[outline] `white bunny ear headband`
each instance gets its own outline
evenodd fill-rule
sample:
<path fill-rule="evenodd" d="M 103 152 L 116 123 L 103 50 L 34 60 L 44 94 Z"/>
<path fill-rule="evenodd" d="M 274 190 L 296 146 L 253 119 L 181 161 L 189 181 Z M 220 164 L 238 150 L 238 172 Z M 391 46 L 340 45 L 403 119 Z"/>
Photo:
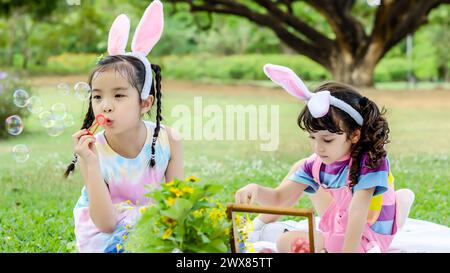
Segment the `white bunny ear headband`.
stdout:
<path fill-rule="evenodd" d="M 130 21 L 126 14 L 122 14 L 117 17 L 113 23 L 109 32 L 108 43 L 108 51 L 109 55 L 129 55 L 137 58 L 145 65 L 145 78 L 143 87 L 141 93 L 141 99 L 146 99 L 149 97 L 152 83 L 152 74 L 151 65 L 146 56 L 148 55 L 154 46 L 159 40 L 161 36 L 164 24 L 163 15 L 163 5 L 159 0 L 155 0 L 147 7 L 135 31 L 131 46 L 132 52 L 125 52 L 126 47 L 130 30 Z"/>
<path fill-rule="evenodd" d="M 332 105 L 347 113 L 362 127 L 363 121 L 363 116 L 347 103 L 331 95 L 329 91 L 326 90 L 314 93 L 311 93 L 301 79 L 289 68 L 277 65 L 270 64 L 266 64 L 263 69 L 266 75 L 274 82 L 281 86 L 290 94 L 299 99 L 307 102 L 307 106 L 311 114 L 315 118 L 319 118 L 324 116 L 328 113 L 330 105 Z"/>

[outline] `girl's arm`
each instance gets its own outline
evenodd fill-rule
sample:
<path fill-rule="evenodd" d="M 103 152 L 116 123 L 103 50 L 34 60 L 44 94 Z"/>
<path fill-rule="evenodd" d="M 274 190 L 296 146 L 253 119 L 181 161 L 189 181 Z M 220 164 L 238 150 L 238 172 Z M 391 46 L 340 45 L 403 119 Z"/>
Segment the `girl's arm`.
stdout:
<path fill-rule="evenodd" d="M 303 192 L 308 186 L 305 184 L 299 183 L 289 180 L 285 180 L 275 189 L 258 185 L 258 198 L 256 202 L 263 204 L 261 205 L 276 206 L 281 206 L 287 203 L 294 203 L 300 197 Z"/>
<path fill-rule="evenodd" d="M 308 186 L 305 184 L 295 182 L 288 179 L 291 173 L 295 172 L 295 167 L 299 162 L 294 165 L 294 166 L 289 173 L 278 187 L 274 188 L 265 187 L 254 183 L 248 185 L 240 189 L 236 193 L 235 198 L 237 203 L 243 204 L 247 204 L 260 203 L 261 205 L 274 206 L 286 206 L 294 204 L 300 197 L 302 193 Z M 266 216 L 263 218 L 274 218 L 272 217 Z M 267 219 L 269 221 L 271 220 Z"/>
<path fill-rule="evenodd" d="M 285 207 L 292 207 L 299 199 L 303 191 L 298 191 L 300 192 L 292 193 L 291 196 L 287 199 L 282 201 L 280 205 L 280 206 Z M 278 220 L 281 216 L 282 215 L 266 214 L 262 214 L 257 217 L 263 222 L 266 223 L 270 223 Z M 288 179 L 292 174 L 296 172 L 305 159 L 302 159 L 294 164 L 279 186 L 280 187 L 281 187 L 283 183 L 287 183 Z"/>
<path fill-rule="evenodd" d="M 369 209 L 371 199 L 375 190 L 375 187 L 372 188 L 359 190 L 354 193 L 350 204 L 347 228 L 345 235 L 344 243 L 342 252 L 357 252 L 359 247 L 363 231 L 365 226 L 367 222 L 367 217 Z"/>
<path fill-rule="evenodd" d="M 107 233 L 111 233 L 115 230 L 116 224 L 117 214 L 112 202 L 111 196 L 104 180 L 103 180 L 98 162 L 86 162 L 80 157 L 80 165 L 81 173 L 87 188 L 89 203 L 89 213 L 92 220 L 98 229 L 102 232 Z"/>
<path fill-rule="evenodd" d="M 100 171 L 100 165 L 97 151 L 95 147 L 95 137 L 88 135 L 85 130 L 81 130 L 72 135 L 75 153 L 79 156 L 79 160 L 81 172 L 88 193 L 89 205 L 89 213 L 92 220 L 96 226 L 101 232 L 110 233 L 115 230 L 116 222 L 116 211 L 112 203 L 111 197 Z"/>
<path fill-rule="evenodd" d="M 180 134 L 174 129 L 166 126 L 166 128 L 169 140 L 171 154 L 168 166 L 165 174 L 165 178 L 166 182 L 171 182 L 175 178 L 182 180 L 184 179 L 183 160 L 183 155 L 182 138 Z"/>

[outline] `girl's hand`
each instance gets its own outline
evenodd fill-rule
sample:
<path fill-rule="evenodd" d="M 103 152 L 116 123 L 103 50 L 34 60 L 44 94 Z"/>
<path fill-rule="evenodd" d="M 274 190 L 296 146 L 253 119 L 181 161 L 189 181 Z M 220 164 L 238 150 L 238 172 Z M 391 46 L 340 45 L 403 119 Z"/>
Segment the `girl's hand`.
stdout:
<path fill-rule="evenodd" d="M 81 157 L 84 161 L 89 162 L 98 162 L 98 153 L 95 147 L 95 137 L 88 134 L 86 130 L 84 129 L 77 132 L 73 135 L 72 136 L 74 147 L 74 152 Z"/>
<path fill-rule="evenodd" d="M 247 185 L 237 191 L 235 195 L 235 199 L 237 204 L 252 204 L 256 202 L 258 196 L 258 192 L 259 186 L 256 184 L 252 183 L 252 184 Z"/>
<path fill-rule="evenodd" d="M 309 253 L 310 251 L 310 246 L 308 240 L 305 239 L 301 237 L 292 240 L 291 245 L 291 253 Z"/>

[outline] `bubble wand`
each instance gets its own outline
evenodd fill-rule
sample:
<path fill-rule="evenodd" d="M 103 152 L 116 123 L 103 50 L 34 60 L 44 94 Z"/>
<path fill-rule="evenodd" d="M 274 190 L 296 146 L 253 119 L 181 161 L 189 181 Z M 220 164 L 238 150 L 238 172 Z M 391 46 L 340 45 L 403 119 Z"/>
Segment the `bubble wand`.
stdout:
<path fill-rule="evenodd" d="M 94 132 L 95 133 L 99 126 L 102 126 L 106 124 L 108 120 L 104 115 L 101 114 L 97 115 L 95 121 L 89 128 L 85 129 L 87 133 L 88 134 L 92 136 L 93 136 Z"/>

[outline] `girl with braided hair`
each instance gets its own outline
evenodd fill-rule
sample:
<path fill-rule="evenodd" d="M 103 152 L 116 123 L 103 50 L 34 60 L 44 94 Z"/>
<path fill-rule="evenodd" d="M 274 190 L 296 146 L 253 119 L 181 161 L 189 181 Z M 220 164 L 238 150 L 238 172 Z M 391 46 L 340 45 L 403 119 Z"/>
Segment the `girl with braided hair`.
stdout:
<path fill-rule="evenodd" d="M 81 129 L 72 136 L 76 156 L 65 172 L 66 177 L 73 171 L 78 163 L 85 184 L 74 210 L 75 232 L 78 252 L 124 252 L 123 244 L 129 231 L 140 217 L 149 201 L 145 194 L 149 191 L 151 186 L 158 187 L 163 181 L 170 182 L 175 178 L 183 179 L 182 147 L 180 135 L 170 128 L 161 124 L 161 68 L 157 65 L 151 64 L 146 57 L 160 38 L 163 27 L 163 13 L 161 1 L 153 1 L 146 10 L 136 30 L 131 47 L 133 52 L 125 53 L 130 25 L 128 17 L 122 14 L 116 18 L 110 30 L 108 42 L 108 56 L 100 60 L 89 78 L 91 93 L 89 101 L 89 108 Z M 94 135 L 88 130 L 100 115 L 105 121 L 103 125 L 104 130 Z M 156 122 L 144 121 L 143 116 L 150 111 L 156 101 Z"/>
<path fill-rule="evenodd" d="M 236 191 L 236 203 L 260 203 L 266 205 L 287 207 L 294 205 L 303 192 L 310 194 L 310 198 L 321 220 L 315 242 L 315 249 L 320 252 L 386 252 L 399 228 L 403 226 L 414 198 L 413 192 L 407 189 L 394 191 L 394 179 L 385 147 L 388 142 L 389 127 L 384 115 L 384 111 L 380 111 L 376 104 L 349 86 L 335 82 L 327 83 L 318 87 L 315 93 L 311 93 L 299 77 L 290 69 L 282 66 L 267 64 L 263 70 L 269 78 L 295 97 L 306 102 L 306 106 L 298 117 L 298 126 L 308 132 L 314 153 L 309 157 L 296 163 L 280 185 L 273 189 L 254 184 L 250 184 Z M 300 242 L 307 242 L 308 234 L 300 231 L 289 231 L 282 234 L 277 241 L 277 251 L 282 252 L 295 252 L 295 246 Z M 261 215 L 254 220 L 255 229 L 260 229 L 265 223 L 277 220 L 277 216 Z"/>

